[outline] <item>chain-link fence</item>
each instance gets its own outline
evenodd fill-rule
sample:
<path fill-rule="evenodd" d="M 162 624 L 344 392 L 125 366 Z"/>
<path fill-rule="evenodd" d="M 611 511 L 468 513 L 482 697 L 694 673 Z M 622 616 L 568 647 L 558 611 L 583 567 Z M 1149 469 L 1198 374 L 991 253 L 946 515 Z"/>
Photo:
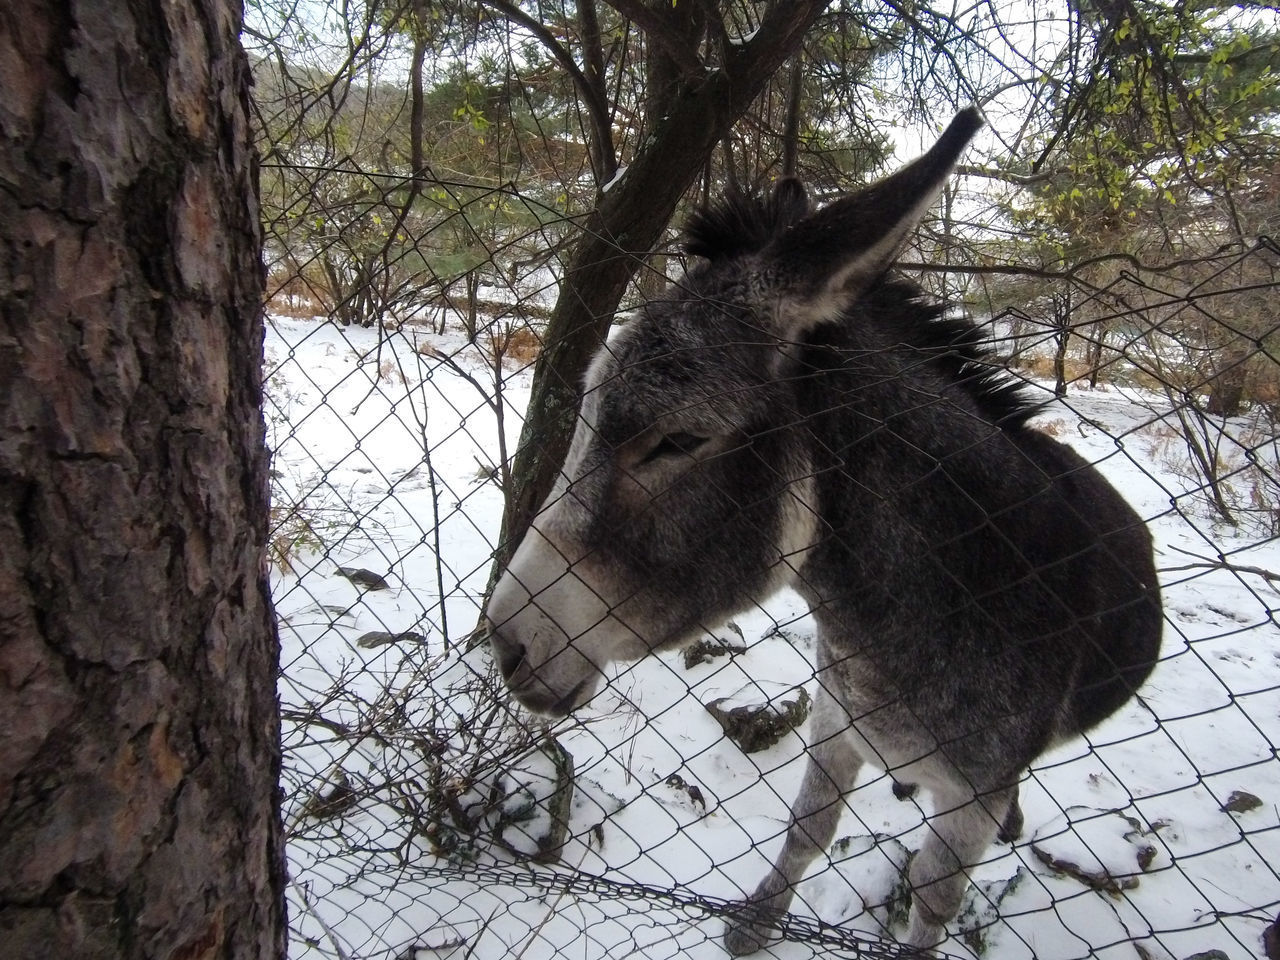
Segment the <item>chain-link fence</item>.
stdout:
<path fill-rule="evenodd" d="M 781 844 L 804 766 L 815 682 L 815 627 L 804 601 L 785 589 L 679 651 L 616 666 L 608 688 L 569 719 L 549 724 L 514 707 L 475 633 L 544 323 L 559 286 L 554 251 L 568 233 L 553 207 L 512 191 L 380 179 L 350 170 L 322 216 L 294 204 L 268 242 L 267 420 L 274 457 L 271 560 L 283 651 L 284 785 L 293 957 L 722 957 L 723 920 L 760 881 Z M 1034 423 L 1094 463 L 1145 519 L 1155 539 L 1166 615 L 1160 663 L 1136 700 L 1098 728 L 1040 757 L 1020 782 L 1025 826 L 1016 842 L 995 844 L 968 872 L 969 888 L 942 952 L 987 958 L 1255 956 L 1280 901 L 1280 695 L 1278 627 L 1280 357 L 1276 355 L 1280 252 L 1269 240 L 1156 266 L 1121 258 L 1009 289 L 982 330 L 1045 405 Z M 807 874 L 767 956 L 900 956 L 910 898 L 903 874 L 934 816 L 929 801 L 871 770 L 848 797 L 835 842 Z M 500 204 L 522 210 L 519 232 L 475 231 Z M 454 264 L 461 229 L 487 257 Z M 410 214 L 425 191 L 446 213 L 414 222 Z M 325 189 L 318 178 L 298 198 Z"/>

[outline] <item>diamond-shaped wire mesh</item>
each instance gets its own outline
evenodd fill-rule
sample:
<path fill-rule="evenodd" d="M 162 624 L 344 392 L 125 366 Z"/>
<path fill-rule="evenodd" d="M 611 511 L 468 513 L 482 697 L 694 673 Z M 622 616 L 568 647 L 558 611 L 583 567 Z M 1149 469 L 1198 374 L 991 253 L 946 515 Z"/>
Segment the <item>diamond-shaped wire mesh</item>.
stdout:
<path fill-rule="evenodd" d="M 512 706 L 483 644 L 472 643 L 498 539 L 511 455 L 520 431 L 544 323 L 558 289 L 554 263 L 531 255 L 513 277 L 481 261 L 454 286 L 441 283 L 437 253 L 457 225 L 481 222 L 499 200 L 533 212 L 527 235 L 500 242 L 532 250 L 556 243 L 565 225 L 518 193 L 425 183 L 453 212 L 402 227 L 399 243 L 361 241 L 363 226 L 401 215 L 404 184 L 351 171 L 342 187 L 352 199 L 322 223 L 304 211 L 287 221 L 307 236 L 272 236 L 265 376 L 273 475 L 271 571 L 280 630 L 292 957 L 721 957 L 723 922 L 762 878 L 781 844 L 809 745 L 804 716 L 815 695 L 814 624 L 798 594 L 784 590 L 676 652 L 618 665 L 609 687 L 570 719 L 549 724 Z M 1148 522 L 1156 542 L 1166 616 L 1161 661 L 1137 700 L 1099 727 L 1040 757 L 1020 783 L 1025 826 L 1017 842 L 996 844 L 966 870 L 971 884 L 942 952 L 995 958 L 1252 954 L 1280 899 L 1279 649 L 1276 623 L 1280 363 L 1275 353 L 1278 249 L 1265 240 L 1162 272 L 1127 267 L 1093 283 L 1063 278 L 1049 297 L 986 321 L 993 348 L 1047 401 L 1035 424 L 1094 462 Z M 932 808 L 880 771 L 866 771 L 849 797 L 835 841 L 802 882 L 769 956 L 898 956 L 910 898 L 901 875 L 928 829 Z M 769 729 L 732 739 L 707 706 L 727 696 L 729 706 L 765 707 Z"/>

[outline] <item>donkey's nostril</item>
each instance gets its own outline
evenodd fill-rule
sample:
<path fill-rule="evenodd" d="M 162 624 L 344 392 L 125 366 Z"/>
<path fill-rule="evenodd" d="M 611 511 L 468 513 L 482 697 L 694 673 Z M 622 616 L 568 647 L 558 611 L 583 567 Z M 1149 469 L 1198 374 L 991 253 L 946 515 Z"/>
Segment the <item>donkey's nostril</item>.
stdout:
<path fill-rule="evenodd" d="M 525 658 L 526 651 L 524 645 L 516 645 L 510 649 L 504 651 L 500 659 L 500 666 L 504 679 L 510 679 Z"/>
<path fill-rule="evenodd" d="M 526 657 L 526 648 L 521 644 L 505 640 L 495 632 L 492 636 L 492 642 L 499 668 L 504 680 L 509 681 Z"/>

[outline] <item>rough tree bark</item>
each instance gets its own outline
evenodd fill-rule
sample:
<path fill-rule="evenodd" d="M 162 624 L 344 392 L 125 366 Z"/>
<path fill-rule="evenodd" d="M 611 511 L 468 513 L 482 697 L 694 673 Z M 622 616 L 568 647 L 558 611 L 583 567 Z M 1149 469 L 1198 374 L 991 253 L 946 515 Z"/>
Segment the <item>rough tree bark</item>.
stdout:
<path fill-rule="evenodd" d="M 509 490 L 500 546 L 495 556 L 495 572 L 507 562 L 553 485 L 566 455 L 577 410 L 578 392 L 588 361 L 604 339 L 630 279 L 661 236 L 684 193 L 689 189 L 712 151 L 804 39 L 805 34 L 825 9 L 829 0 L 792 0 L 771 4 L 749 42 L 724 45 L 724 63 L 713 69 L 693 71 L 676 62 L 662 64 L 657 77 L 651 77 L 646 108 L 653 130 L 623 176 L 601 198 L 568 262 L 560 294 L 545 332 L 545 346 L 536 363 L 528 412 L 513 465 L 513 490 Z M 649 17 L 680 18 L 688 6 L 657 3 L 649 7 Z M 621 11 L 631 12 L 631 4 L 614 3 Z"/>
<path fill-rule="evenodd" d="M 7 0 L 0 9 L 0 456 L 0 952 L 10 958 L 269 958 L 283 955 L 283 859 L 277 807 L 279 744 L 275 684 L 277 645 L 263 565 L 267 518 L 267 469 L 260 389 L 262 276 L 254 162 L 247 122 L 248 68 L 239 46 L 240 0 Z"/>

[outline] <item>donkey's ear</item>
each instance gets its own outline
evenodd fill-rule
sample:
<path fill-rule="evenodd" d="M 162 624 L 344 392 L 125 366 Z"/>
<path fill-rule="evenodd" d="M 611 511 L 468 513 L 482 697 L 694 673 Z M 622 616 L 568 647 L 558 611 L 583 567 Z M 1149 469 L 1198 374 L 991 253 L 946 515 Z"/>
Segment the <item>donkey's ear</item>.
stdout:
<path fill-rule="evenodd" d="M 837 201 L 795 224 L 773 245 L 770 268 L 784 302 L 788 325 L 802 327 L 834 318 L 883 275 L 902 248 L 911 232 L 942 190 L 958 158 L 983 122 L 976 107 L 969 107 L 958 114 L 934 146 L 926 154 L 890 176 L 854 194 Z M 801 331 L 792 328 L 787 334 L 793 337 Z"/>

